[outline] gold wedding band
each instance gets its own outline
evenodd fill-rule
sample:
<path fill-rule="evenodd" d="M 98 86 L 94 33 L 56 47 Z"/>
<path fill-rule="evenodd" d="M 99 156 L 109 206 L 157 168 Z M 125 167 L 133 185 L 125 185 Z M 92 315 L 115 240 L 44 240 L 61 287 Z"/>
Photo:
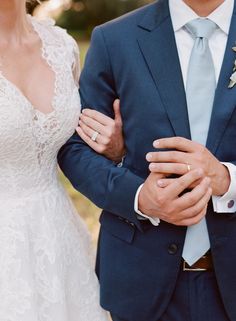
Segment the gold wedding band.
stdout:
<path fill-rule="evenodd" d="M 93 136 L 92 134 L 91 140 L 94 142 L 96 142 L 97 138 L 99 134 L 97 131 L 94 131 Z"/>

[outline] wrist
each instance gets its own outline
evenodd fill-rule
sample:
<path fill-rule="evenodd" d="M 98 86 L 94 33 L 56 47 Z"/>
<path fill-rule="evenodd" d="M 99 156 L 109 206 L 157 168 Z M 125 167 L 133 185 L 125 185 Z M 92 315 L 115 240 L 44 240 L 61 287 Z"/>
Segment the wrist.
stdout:
<path fill-rule="evenodd" d="M 126 156 L 126 150 L 124 146 L 119 152 L 114 155 L 114 153 L 111 158 L 114 163 L 118 164 L 123 161 Z"/>
<path fill-rule="evenodd" d="M 219 171 L 220 175 L 218 177 L 218 186 L 217 190 L 215 194 L 217 196 L 222 196 L 228 192 L 230 185 L 231 182 L 230 173 L 228 169 L 225 165 L 221 164 L 221 171 Z"/>
<path fill-rule="evenodd" d="M 124 155 L 121 157 L 114 159 L 113 158 L 113 163 L 118 167 L 123 167 L 123 166 L 126 156 L 125 152 Z"/>

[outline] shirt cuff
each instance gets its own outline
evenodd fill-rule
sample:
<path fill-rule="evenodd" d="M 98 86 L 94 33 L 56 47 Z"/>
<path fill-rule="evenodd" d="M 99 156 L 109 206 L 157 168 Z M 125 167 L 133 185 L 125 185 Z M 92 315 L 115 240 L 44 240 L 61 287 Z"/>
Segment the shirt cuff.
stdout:
<path fill-rule="evenodd" d="M 236 167 L 234 164 L 230 163 L 222 163 L 223 165 L 227 167 L 230 175 L 231 182 L 228 190 L 227 193 L 222 196 L 212 196 L 213 207 L 215 212 L 222 213 L 232 213 L 236 212 Z"/>
<path fill-rule="evenodd" d="M 148 219 L 154 226 L 158 226 L 160 223 L 160 219 L 158 218 L 153 218 L 146 215 L 141 212 L 138 208 L 138 201 L 140 192 L 143 186 L 143 183 L 138 189 L 136 193 L 134 204 L 134 209 L 137 214 L 138 219 L 142 220 L 143 219 Z"/>

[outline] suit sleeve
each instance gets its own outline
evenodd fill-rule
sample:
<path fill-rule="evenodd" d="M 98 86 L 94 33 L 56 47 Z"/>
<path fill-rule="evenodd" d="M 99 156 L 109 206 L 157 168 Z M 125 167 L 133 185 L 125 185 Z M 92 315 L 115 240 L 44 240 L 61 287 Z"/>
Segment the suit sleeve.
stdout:
<path fill-rule="evenodd" d="M 125 219 L 135 224 L 140 228 L 140 223 L 134 210 L 134 202 L 136 193 L 140 185 L 144 182 L 143 178 L 139 177 L 127 168 L 114 166 L 113 162 L 98 154 L 82 141 L 76 133 L 71 138 L 61 149 L 58 156 L 58 160 L 60 167 L 75 188 L 87 197 L 99 207 Z M 102 32 L 101 27 L 94 29 L 92 37 L 91 44 L 81 76 L 80 81 L 80 91 L 82 107 L 91 107 L 113 118 L 113 103 L 117 96 L 109 55 Z"/>

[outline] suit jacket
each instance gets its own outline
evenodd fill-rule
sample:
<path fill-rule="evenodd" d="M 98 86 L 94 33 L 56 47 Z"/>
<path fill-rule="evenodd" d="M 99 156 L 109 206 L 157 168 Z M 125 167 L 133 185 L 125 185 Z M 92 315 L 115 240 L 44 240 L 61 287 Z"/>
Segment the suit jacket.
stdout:
<path fill-rule="evenodd" d="M 173 292 L 180 269 L 182 252 L 186 231 L 186 227 L 179 227 L 162 222 L 158 228 L 147 221 L 138 221 L 134 208 L 134 200 L 137 189 L 145 180 L 149 173 L 145 157 L 146 153 L 153 150 L 152 143 L 155 139 L 174 136 L 182 136 L 191 140 L 185 93 L 172 24 L 167 0 L 161 0 L 96 28 L 93 33 L 90 47 L 80 81 L 80 91 L 83 107 L 90 106 L 109 116 L 113 116 L 112 103 L 117 97 L 121 99 L 121 110 L 123 119 L 127 153 L 123 167 L 119 169 L 109 160 L 93 151 L 75 134 L 61 150 L 58 157 L 60 166 L 75 188 L 84 194 L 103 210 L 100 220 L 101 226 L 97 259 L 97 272 L 101 286 L 101 303 L 104 308 L 129 321 L 156 321 L 166 308 Z M 232 49 L 236 39 L 236 7 L 235 7 L 223 65 L 216 93 L 207 143 L 208 149 L 221 161 L 236 163 L 236 88 L 228 89 L 229 79 L 232 73 L 236 56 Z M 235 303 L 236 287 L 236 214 L 214 213 L 210 203 L 207 214 L 207 220 L 215 269 L 219 287 L 227 312 L 231 320 L 236 320 L 236 307 Z"/>

